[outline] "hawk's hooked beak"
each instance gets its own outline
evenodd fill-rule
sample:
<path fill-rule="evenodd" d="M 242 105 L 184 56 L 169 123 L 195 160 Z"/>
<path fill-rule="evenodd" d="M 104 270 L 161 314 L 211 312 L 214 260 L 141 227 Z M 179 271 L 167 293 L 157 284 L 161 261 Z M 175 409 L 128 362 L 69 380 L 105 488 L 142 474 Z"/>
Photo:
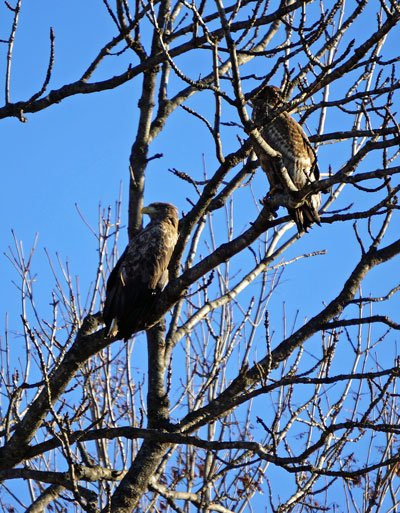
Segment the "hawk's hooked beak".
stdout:
<path fill-rule="evenodd" d="M 155 211 L 156 210 L 152 207 L 150 206 L 146 206 L 142 208 L 141 211 L 142 214 L 147 214 L 149 215 L 154 213 Z"/>

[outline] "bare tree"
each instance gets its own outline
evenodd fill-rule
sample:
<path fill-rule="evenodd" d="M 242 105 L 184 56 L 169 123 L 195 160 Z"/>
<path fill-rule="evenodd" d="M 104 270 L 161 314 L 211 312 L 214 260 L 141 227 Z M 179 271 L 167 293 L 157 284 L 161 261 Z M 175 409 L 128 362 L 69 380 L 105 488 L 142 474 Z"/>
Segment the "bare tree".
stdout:
<path fill-rule="evenodd" d="M 50 30 L 50 55 L 42 86 L 26 100 L 12 101 L 13 47 L 24 2 L 5 3 L 10 15 L 9 36 L 2 35 L 5 52 L 4 102 L 0 117 L 26 118 L 76 95 L 99 93 L 134 80 L 140 91 L 137 128 L 129 158 L 128 237 L 142 228 L 141 211 L 149 163 L 158 157 L 151 147 L 179 110 L 193 118 L 193 137 L 214 165 L 200 176 L 188 168 L 169 170 L 178 190 L 187 191 L 187 208 L 180 221 L 179 239 L 170 266 L 170 282 L 140 326 L 142 331 L 126 343 L 105 336 L 100 317 L 105 281 L 116 260 L 123 206 L 100 210 L 97 237 L 99 262 L 91 290 L 80 291 L 68 264 L 48 258 L 54 275 L 51 316 L 45 317 L 35 304 L 33 252 L 26 254 L 18 238 L 6 254 L 18 274 L 25 353 L 20 355 L 19 369 L 13 366 L 11 333 L 7 330 L 1 341 L 2 389 L 0 468 L 2 509 L 6 511 L 170 512 L 321 511 L 397 511 L 399 502 L 399 426 L 397 338 L 398 278 L 393 271 L 388 290 L 364 280 L 400 253 L 398 200 L 398 160 L 400 136 L 396 115 L 399 103 L 398 52 L 400 8 L 395 0 L 317 2 L 300 0 L 215 2 L 154 2 L 102 1 L 116 32 L 74 81 L 50 90 L 55 71 L 55 31 Z M 299 190 L 267 196 L 268 187 L 253 150 L 280 159 L 251 120 L 251 100 L 264 85 L 278 85 L 287 100 L 282 108 L 305 127 L 318 158 L 322 178 Z M 359 252 L 346 250 L 350 273 L 332 262 L 329 269 L 337 283 L 336 291 L 324 291 L 324 271 L 318 267 L 335 229 L 335 238 L 352 238 Z M 322 192 L 321 225 L 298 235 L 284 207 Z M 316 313 L 291 300 L 294 295 L 312 294 L 317 288 L 325 296 Z M 279 314 L 277 292 L 290 269 L 297 271 Z M 117 69 L 128 53 L 132 62 L 126 69 L 95 82 L 95 71 Z M 306 258 L 309 280 L 300 279 Z M 319 249 L 304 249 L 309 240 Z"/>

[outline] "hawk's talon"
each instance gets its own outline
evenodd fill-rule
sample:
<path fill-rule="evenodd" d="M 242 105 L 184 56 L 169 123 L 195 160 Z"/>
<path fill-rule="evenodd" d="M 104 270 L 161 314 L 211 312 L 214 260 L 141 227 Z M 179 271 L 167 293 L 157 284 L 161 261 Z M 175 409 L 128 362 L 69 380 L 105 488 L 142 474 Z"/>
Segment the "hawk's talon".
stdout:
<path fill-rule="evenodd" d="M 277 218 L 278 216 L 277 212 L 279 208 L 279 206 L 272 206 L 269 198 L 270 194 L 270 191 L 264 198 L 260 200 L 260 204 L 267 208 L 270 213 L 272 214 L 273 218 Z"/>

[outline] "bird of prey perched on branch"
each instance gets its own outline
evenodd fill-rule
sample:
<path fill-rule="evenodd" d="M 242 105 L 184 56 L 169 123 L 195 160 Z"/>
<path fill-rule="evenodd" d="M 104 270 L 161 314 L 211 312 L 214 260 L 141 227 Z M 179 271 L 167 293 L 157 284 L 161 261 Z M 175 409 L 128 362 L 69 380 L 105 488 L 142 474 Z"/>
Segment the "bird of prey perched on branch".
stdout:
<path fill-rule="evenodd" d="M 107 337 L 117 335 L 126 341 L 143 323 L 143 318 L 151 309 L 156 296 L 166 285 L 168 281 L 168 267 L 178 236 L 178 212 L 175 206 L 167 203 L 156 202 L 142 209 L 142 213 L 150 216 L 150 223 L 141 231 L 131 239 L 127 247 L 109 276 L 106 288 L 106 297 L 103 312 L 103 318 L 106 328 Z"/>
<path fill-rule="evenodd" d="M 258 92 L 252 101 L 253 105 L 253 120 L 264 140 L 272 149 L 280 153 L 281 157 L 273 158 L 255 144 L 254 149 L 259 161 L 260 165 L 266 174 L 270 185 L 269 197 L 271 198 L 278 193 L 290 195 L 290 191 L 299 191 L 307 185 L 319 179 L 319 171 L 315 153 L 302 127 L 286 112 L 275 113 L 284 105 L 284 100 L 278 88 L 274 86 L 266 86 Z M 303 233 L 315 222 L 319 224 L 320 220 L 318 212 L 321 201 L 320 192 L 309 195 L 296 204 L 295 200 L 289 202 L 287 207 L 290 216 L 296 224 L 299 233 Z M 286 168 L 286 178 L 284 174 Z M 288 185 L 288 180 L 292 182 Z"/>

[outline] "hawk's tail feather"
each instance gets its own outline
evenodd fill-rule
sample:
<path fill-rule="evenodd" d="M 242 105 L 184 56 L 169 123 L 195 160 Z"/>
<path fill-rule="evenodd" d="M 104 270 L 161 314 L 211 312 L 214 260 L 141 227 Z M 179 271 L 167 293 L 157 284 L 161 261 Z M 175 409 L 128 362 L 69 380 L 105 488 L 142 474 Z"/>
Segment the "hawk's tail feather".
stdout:
<path fill-rule="evenodd" d="M 320 217 L 318 211 L 312 203 L 305 202 L 301 207 L 294 209 L 289 209 L 288 211 L 290 216 L 295 223 L 300 234 L 308 231 L 312 224 L 316 223 L 320 226 Z"/>

